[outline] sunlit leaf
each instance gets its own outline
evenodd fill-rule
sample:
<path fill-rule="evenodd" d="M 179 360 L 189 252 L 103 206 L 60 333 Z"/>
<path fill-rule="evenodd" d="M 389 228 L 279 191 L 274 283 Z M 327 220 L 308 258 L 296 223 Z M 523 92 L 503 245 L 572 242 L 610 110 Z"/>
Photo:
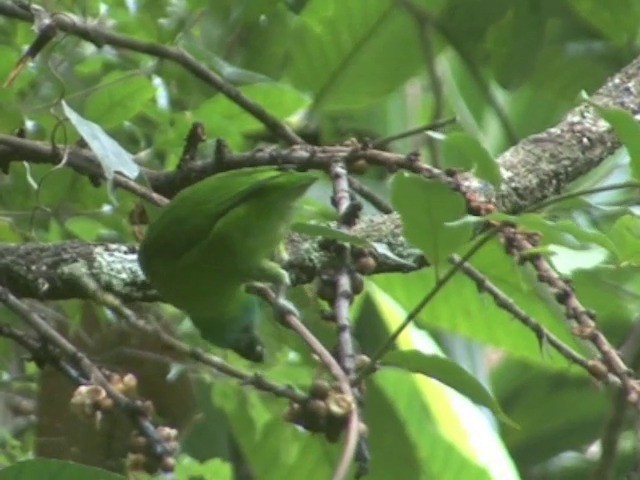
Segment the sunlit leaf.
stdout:
<path fill-rule="evenodd" d="M 463 368 L 456 363 L 440 355 L 427 355 L 417 350 L 399 350 L 391 352 L 384 356 L 382 363 L 387 366 L 394 366 L 414 373 L 418 373 L 437 380 L 454 389 L 474 402 L 490 409 L 500 420 L 513 427 L 517 426 L 504 412 L 496 400 L 485 388 L 482 384 Z"/>

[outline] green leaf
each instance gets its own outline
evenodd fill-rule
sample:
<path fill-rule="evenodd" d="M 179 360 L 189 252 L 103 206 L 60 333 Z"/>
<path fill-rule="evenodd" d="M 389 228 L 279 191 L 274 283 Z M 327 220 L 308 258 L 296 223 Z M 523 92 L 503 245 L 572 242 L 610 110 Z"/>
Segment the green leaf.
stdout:
<path fill-rule="evenodd" d="M 520 479 L 493 423 L 479 407 L 439 381 L 420 375 L 410 375 L 398 368 L 382 368 L 372 377 L 367 389 L 364 417 L 369 428 L 372 453 L 372 471 L 377 479 L 395 478 L 399 467 L 405 472 L 419 472 L 424 475 L 415 478 L 432 478 L 440 480 L 478 479 Z M 378 290 L 372 296 L 354 307 L 354 319 L 358 337 L 366 351 L 377 349 L 382 341 L 402 322 L 406 313 L 396 307 L 384 292 Z M 442 354 L 428 333 L 409 328 L 402 333 L 396 343 L 400 348 L 409 349 L 419 348 L 426 353 Z M 489 457 L 493 458 L 491 462 L 485 461 Z M 386 415 L 377 415 L 383 410 Z"/>
<path fill-rule="evenodd" d="M 549 230 L 555 230 L 559 232 L 568 234 L 574 237 L 577 241 L 597 245 L 615 254 L 615 245 L 602 232 L 587 228 L 571 220 L 560 220 L 556 222 L 546 222 L 549 226 Z"/>
<path fill-rule="evenodd" d="M 573 375 L 568 375 L 566 370 L 551 371 L 539 365 L 516 361 L 512 358 L 505 358 L 492 371 L 492 383 L 494 395 L 521 429 L 503 429 L 502 436 L 512 456 L 522 470 L 531 468 L 548 459 L 557 459 L 557 455 L 570 451 L 575 451 L 590 443 L 601 435 L 602 424 L 610 409 L 610 400 L 599 392 L 585 393 L 590 390 L 592 379 L 587 376 L 578 377 Z M 564 475 L 543 475 L 539 479 L 566 479 Z"/>
<path fill-rule="evenodd" d="M 591 269 L 577 270 L 571 274 L 572 283 L 575 288 L 577 296 L 587 308 L 597 312 L 599 324 L 609 327 L 617 324 L 623 326 L 624 332 L 620 341 L 628 335 L 627 329 L 636 321 L 637 313 L 640 309 L 640 279 L 637 266 L 630 264 L 624 264 L 617 266 L 599 265 Z"/>
<path fill-rule="evenodd" d="M 635 0 L 617 0 L 613 2 L 603 2 L 600 0 L 568 0 L 567 2 L 583 20 L 595 27 L 614 42 L 619 45 L 623 45 L 633 41 L 637 33 L 637 27 L 640 22 L 640 7 Z"/>
<path fill-rule="evenodd" d="M 530 77 L 536 65 L 540 51 L 544 44 L 545 20 L 544 13 L 540 7 L 530 2 L 517 1 L 502 19 L 495 24 L 488 33 L 487 42 L 490 54 L 490 62 L 497 79 L 504 88 L 515 89 L 521 85 Z"/>
<path fill-rule="evenodd" d="M 367 409 L 371 400 L 373 407 L 369 415 L 365 414 L 370 431 L 372 450 L 372 473 L 375 479 L 398 478 L 398 472 L 404 472 L 403 478 L 450 480 L 472 479 L 477 480 L 509 479 L 514 480 L 518 478 L 513 468 L 505 467 L 502 462 L 508 461 L 508 454 L 490 425 L 474 405 L 453 400 L 456 394 L 437 382 L 415 375 L 407 375 L 396 369 L 384 369 L 375 374 L 367 393 Z M 490 450 L 497 455 L 492 462 L 483 461 Z M 471 443 L 464 440 L 469 434 L 484 441 Z M 377 415 L 381 411 L 386 411 L 390 415 Z M 498 469 L 502 475 L 498 477 Z"/>
<path fill-rule="evenodd" d="M 290 78 L 296 87 L 314 94 L 314 109 L 335 109 L 359 107 L 378 100 L 402 84 L 422 66 L 423 60 L 414 21 L 395 2 L 388 0 L 367 1 L 355 0 L 313 0 L 308 2 L 300 15 L 292 36 L 292 42 L 295 47 L 291 51 Z"/>
<path fill-rule="evenodd" d="M 613 128 L 621 142 L 623 143 L 629 153 L 632 176 L 636 179 L 640 179 L 640 124 L 628 111 L 617 108 L 605 108 L 592 103 L 593 106 L 603 119 L 607 121 Z"/>
<path fill-rule="evenodd" d="M 446 2 L 446 6 L 438 19 L 442 29 L 447 33 L 447 37 L 451 38 L 450 42 L 455 44 L 457 50 L 462 50 L 470 58 L 479 60 L 486 51 L 485 43 L 486 37 L 491 28 L 501 20 L 513 5 L 513 0 L 493 0 L 489 2 L 479 2 L 475 0 L 458 0 Z"/>
<path fill-rule="evenodd" d="M 0 89 L 0 105 L 2 105 L 2 115 L 0 115 L 0 132 L 11 132 L 22 126 L 24 121 L 15 91 L 7 89 Z M 2 50 L 0 47 L 0 56 L 2 56 Z"/>
<path fill-rule="evenodd" d="M 59 480 L 125 480 L 123 476 L 104 470 L 95 467 L 91 467 L 66 461 L 38 458 L 19 462 L 0 470 L 0 480 L 19 480 L 36 479 Z"/>
<path fill-rule="evenodd" d="M 626 215 L 617 219 L 614 225 L 609 231 L 607 235 L 608 239 L 612 242 L 615 247 L 615 251 L 619 264 L 625 264 L 636 265 L 640 264 L 640 218 L 633 215 Z"/>
<path fill-rule="evenodd" d="M 96 219 L 91 217 L 79 215 L 67 219 L 64 224 L 66 228 L 78 238 L 82 240 L 91 242 L 96 240 L 100 234 L 106 230 L 105 225 Z"/>
<path fill-rule="evenodd" d="M 148 77 L 138 74 L 113 72 L 105 76 L 100 84 L 96 86 L 94 91 L 87 99 L 84 112 L 86 116 L 99 123 L 104 129 L 119 125 L 128 120 L 138 113 L 149 99 L 153 97 L 155 90 Z"/>
<path fill-rule="evenodd" d="M 455 192 L 445 185 L 427 180 L 417 175 L 404 172 L 395 173 L 391 188 L 391 198 L 393 206 L 400 214 L 405 235 L 410 243 L 421 249 L 427 259 L 434 264 L 444 262 L 447 256 L 455 251 L 469 240 L 472 228 L 467 224 L 454 224 L 455 221 L 466 215 L 466 208 L 464 200 L 461 195 Z"/>
<path fill-rule="evenodd" d="M 533 363 L 543 364 L 548 368 L 567 370 L 567 360 L 552 349 L 541 345 L 536 335 L 513 318 L 511 314 L 500 308 L 486 295 L 479 295 L 477 285 L 466 276 L 455 275 L 424 309 L 416 320 L 416 325 L 426 329 L 436 329 L 455 333 L 478 342 L 497 347 L 504 351 Z M 580 354 L 588 354 L 584 346 L 567 329 L 562 313 L 557 304 L 543 289 L 536 288 L 534 275 L 514 263 L 512 258 L 505 254 L 504 247 L 495 238 L 482 248 L 471 260 L 472 265 L 481 272 L 529 315 L 563 342 Z M 437 282 L 429 268 L 417 272 L 374 275 L 368 281 L 367 292 L 379 289 L 404 308 L 403 319 Z M 585 375 L 584 370 L 574 367 L 569 370 L 573 375 Z"/>
<path fill-rule="evenodd" d="M 577 249 L 590 244 L 597 245 L 614 254 L 617 253 L 615 245 L 608 236 L 599 231 L 587 228 L 570 220 L 549 221 L 541 214 L 528 213 L 516 216 L 498 212 L 487 215 L 487 219 L 511 222 L 527 230 L 537 232 L 542 235 L 541 240 L 543 245 L 553 244 L 560 245 L 570 248 Z"/>
<path fill-rule="evenodd" d="M 477 139 L 466 133 L 460 132 L 455 132 L 446 136 L 442 143 L 442 152 L 446 166 L 461 168 L 472 171 L 478 177 L 490 183 L 494 186 L 498 186 L 502 180 L 497 162 L 493 158 Z"/>
<path fill-rule="evenodd" d="M 242 146 L 241 140 L 242 134 L 261 130 L 264 126 L 258 120 L 229 99 L 221 95 L 217 95 L 202 103 L 193 113 L 193 117 L 205 124 L 209 136 L 225 138 L 232 148 Z M 287 85 L 276 83 L 260 83 L 241 87 L 241 92 L 251 100 L 280 120 L 285 120 L 304 109 L 309 104 L 309 98 L 299 91 Z"/>
<path fill-rule="evenodd" d="M 514 428 L 518 428 L 516 424 L 505 414 L 496 400 L 479 381 L 458 364 L 440 355 L 427 355 L 417 350 L 399 350 L 388 353 L 383 359 L 383 365 L 396 367 L 435 379 L 452 388 L 476 403 L 490 409 L 500 420 Z"/>
<path fill-rule="evenodd" d="M 178 458 L 178 463 L 175 472 L 177 479 L 188 479 L 197 478 L 203 480 L 231 480 L 234 478 L 232 465 L 219 458 L 212 458 L 206 461 L 200 462 L 184 454 Z"/>
<path fill-rule="evenodd" d="M 239 88 L 241 92 L 251 100 L 259 105 L 277 118 L 283 120 L 303 109 L 309 102 L 308 97 L 297 90 L 286 85 L 277 83 L 259 83 Z M 235 103 L 219 94 L 209 101 L 202 104 L 194 113 L 194 117 L 206 121 L 230 122 L 232 128 L 248 131 L 259 129 L 263 126 L 257 119 L 242 109 Z"/>

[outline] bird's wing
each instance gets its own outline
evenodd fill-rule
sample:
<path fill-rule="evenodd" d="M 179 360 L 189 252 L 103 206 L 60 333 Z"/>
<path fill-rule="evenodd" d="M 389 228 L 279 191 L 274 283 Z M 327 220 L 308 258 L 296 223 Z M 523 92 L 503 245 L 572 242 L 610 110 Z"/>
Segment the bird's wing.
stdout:
<path fill-rule="evenodd" d="M 235 170 L 210 177 L 180 192 L 149 226 L 139 251 L 140 263 L 147 274 L 153 277 L 157 266 L 161 262 L 177 260 L 193 249 L 199 243 L 206 239 L 219 220 L 240 203 L 265 181 L 272 177 L 282 173 L 272 169 L 253 169 L 249 175 L 246 170 Z"/>

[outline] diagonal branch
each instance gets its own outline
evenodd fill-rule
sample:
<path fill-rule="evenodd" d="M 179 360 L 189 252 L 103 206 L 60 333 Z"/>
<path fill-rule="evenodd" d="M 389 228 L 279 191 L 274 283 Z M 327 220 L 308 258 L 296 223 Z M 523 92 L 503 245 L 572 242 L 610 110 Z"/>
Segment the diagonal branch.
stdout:
<path fill-rule="evenodd" d="M 61 13 L 51 17 L 59 30 L 74 35 L 98 46 L 109 45 L 113 47 L 134 51 L 170 61 L 179 65 L 199 79 L 210 85 L 258 120 L 275 135 L 290 144 L 304 143 L 302 139 L 287 126 L 268 112 L 261 106 L 248 98 L 236 87 L 198 61 L 187 52 L 179 48 L 141 40 L 114 32 L 100 26 L 96 21 L 85 21 L 70 13 Z M 24 21 L 34 21 L 31 13 L 9 2 L 1 1 L 0 6 L 0 15 L 14 18 Z"/>

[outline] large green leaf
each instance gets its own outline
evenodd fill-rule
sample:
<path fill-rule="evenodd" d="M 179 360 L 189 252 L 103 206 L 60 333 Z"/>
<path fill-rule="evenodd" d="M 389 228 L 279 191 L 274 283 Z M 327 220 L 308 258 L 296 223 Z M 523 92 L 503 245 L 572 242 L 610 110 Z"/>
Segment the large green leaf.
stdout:
<path fill-rule="evenodd" d="M 636 266 L 640 263 L 640 218 L 633 215 L 626 215 L 617 219 L 615 223 L 608 233 L 608 238 L 612 241 L 615 246 L 615 251 L 617 255 L 617 261 L 621 264 L 628 264 Z"/>
<path fill-rule="evenodd" d="M 489 296 L 479 294 L 475 283 L 458 272 L 421 312 L 416 320 L 418 325 L 425 328 L 436 328 L 457 333 L 480 342 L 496 346 L 514 355 L 532 362 L 545 364 L 550 368 L 568 369 L 568 362 L 553 350 L 540 344 L 535 334 L 519 322 L 513 319 L 509 313 L 496 306 Z M 471 264 L 482 273 L 528 314 L 557 337 L 578 352 L 584 352 L 584 346 L 573 337 L 563 319 L 562 312 L 553 298 L 542 289 L 536 288 L 534 276 L 513 262 L 496 240 L 492 241 L 471 259 Z M 413 309 L 436 282 L 432 273 L 427 270 L 408 274 L 387 274 L 374 276 L 367 286 L 367 292 L 375 292 L 379 289 L 402 306 L 407 312 Z M 585 375 L 581 369 L 571 368 L 571 373 Z"/>
<path fill-rule="evenodd" d="M 450 479 L 466 478 L 481 479 L 514 479 L 519 478 L 512 463 L 493 426 L 481 409 L 466 398 L 438 381 L 419 374 L 408 374 L 393 368 L 382 368 L 373 375 L 368 385 L 365 418 L 370 427 L 372 445 L 385 445 L 386 449 L 374 450 L 373 466 L 401 461 L 406 462 L 407 477 L 425 479 L 437 478 Z M 368 292 L 368 299 L 355 307 L 354 315 L 357 320 L 357 335 L 365 352 L 377 350 L 380 344 L 402 321 L 407 313 L 379 289 L 373 289 Z M 430 355 L 442 355 L 441 351 L 430 336 L 413 328 L 409 328 L 398 337 L 396 344 L 400 349 L 413 350 L 417 349 Z M 407 446 L 398 446 L 396 438 L 407 437 L 414 450 L 407 451 Z M 388 475 L 379 478 L 391 478 L 397 473 L 396 469 L 386 471 Z M 376 453 L 390 451 L 393 455 L 383 454 L 384 459 L 378 459 Z M 412 470 L 416 457 L 420 463 L 417 471 Z M 385 439 L 385 432 L 393 432 L 393 439 Z M 398 422 L 401 426 L 402 436 L 398 436 Z M 384 397 L 384 403 L 379 405 L 381 393 Z M 386 415 L 378 415 L 378 411 L 386 411 Z M 393 459 L 385 460 L 390 455 Z"/>
<path fill-rule="evenodd" d="M 477 379 L 458 364 L 441 355 L 427 355 L 417 350 L 400 350 L 391 352 L 383 357 L 383 365 L 398 367 L 407 371 L 421 374 L 439 381 L 454 389 L 474 402 L 490 409 L 500 419 L 507 424 L 515 426 L 512 420 L 507 417 L 496 400 Z"/>
<path fill-rule="evenodd" d="M 499 185 L 502 180 L 497 162 L 476 138 L 466 133 L 460 132 L 455 132 L 446 136 L 442 143 L 442 153 L 447 167 L 457 168 L 461 168 L 472 171 L 479 178 L 485 180 L 495 186 Z"/>
<path fill-rule="evenodd" d="M 300 15 L 292 36 L 293 46 L 289 75 L 295 86 L 314 95 L 313 109 L 337 109 L 362 106 L 377 100 L 402 84 L 423 65 L 422 54 L 414 21 L 392 0 L 362 1 L 358 0 L 311 0 Z"/>
<path fill-rule="evenodd" d="M 404 233 L 409 242 L 422 250 L 428 260 L 434 265 L 438 265 L 445 261 L 446 257 L 468 241 L 471 233 L 471 227 L 465 223 L 453 225 L 453 223 L 463 217 L 466 213 L 466 208 L 464 200 L 460 194 L 455 192 L 447 186 L 440 183 L 427 180 L 417 175 L 399 171 L 394 177 L 391 189 L 391 197 L 394 208 L 399 212 L 402 219 Z"/>
<path fill-rule="evenodd" d="M 263 126 L 258 120 L 227 98 L 221 95 L 217 95 L 203 103 L 193 112 L 193 118 L 204 123 L 208 133 L 212 137 L 222 137 L 233 147 L 239 147 L 243 145 L 241 139 L 243 134 L 260 130 Z M 308 97 L 290 86 L 276 83 L 259 83 L 239 88 L 243 94 L 266 110 L 278 119 L 285 120 L 306 107 L 309 101 Z"/>
<path fill-rule="evenodd" d="M 637 34 L 637 26 L 640 21 L 640 5 L 634 0 L 617 0 L 613 2 L 603 2 L 599 0 L 567 0 L 567 2 L 583 20 L 587 22 L 597 29 L 604 35 L 609 38 L 618 45 L 623 45 L 633 40 Z"/>
<path fill-rule="evenodd" d="M 86 116 L 98 123 L 104 128 L 108 128 L 119 125 L 128 120 L 141 111 L 146 103 L 153 95 L 155 90 L 149 78 L 138 73 L 132 73 L 112 72 L 105 76 L 101 83 L 95 87 L 95 91 L 87 99 L 84 112 Z"/>
<path fill-rule="evenodd" d="M 50 459 L 40 459 L 22 461 L 7 467 L 0 470 L 0 480 L 19 480 L 36 479 L 59 480 L 124 480 L 125 477 L 102 469 L 87 466 L 65 461 Z"/>
<path fill-rule="evenodd" d="M 540 50 L 542 49 L 545 30 L 544 19 L 540 7 L 530 2 L 521 0 L 513 2 L 512 8 L 490 30 L 487 41 L 490 54 L 492 68 L 498 81 L 506 88 L 516 88 L 525 82 L 530 76 L 536 66 Z"/>
<path fill-rule="evenodd" d="M 631 170 L 635 179 L 640 179 L 640 124 L 628 111 L 617 108 L 606 108 L 593 104 L 598 113 L 612 126 L 620 140 L 624 145 L 629 153 L 631 164 Z"/>
<path fill-rule="evenodd" d="M 593 388 L 591 378 L 571 376 L 560 370 L 551 371 L 539 365 L 509 360 L 501 363 L 495 370 L 492 376 L 495 394 L 506 413 L 520 425 L 520 429 L 505 429 L 502 436 L 520 465 L 524 468 L 534 465 L 538 462 L 553 458 L 563 452 L 583 447 L 599 438 L 609 402 L 609 396 L 599 389 Z"/>
<path fill-rule="evenodd" d="M 507 465 L 501 465 L 497 458 L 491 463 L 497 474 L 492 475 L 485 461 L 484 450 L 490 440 L 482 446 L 462 437 L 469 434 L 461 425 L 462 418 L 475 428 L 473 435 L 484 438 L 488 434 L 495 442 L 496 436 L 490 429 L 489 424 L 479 421 L 478 412 L 473 413 L 467 405 L 460 405 L 445 391 L 445 387 L 430 384 L 417 376 L 411 378 L 398 372 L 377 372 L 373 388 L 378 389 L 386 398 L 392 413 L 400 422 L 405 433 L 411 443 L 404 445 L 404 449 L 411 448 L 419 461 L 417 469 L 412 471 L 409 463 L 402 471 L 406 478 L 450 480 L 465 478 L 477 480 L 518 479 L 516 472 Z M 389 423 L 389 419 L 381 418 L 372 424 L 372 433 L 383 436 Z M 381 480 L 396 477 L 398 470 L 388 470 L 372 477 Z M 445 412 L 449 413 L 448 418 L 438 417 Z M 439 414 L 431 411 L 440 409 Z M 495 447 L 500 448 L 498 439 Z"/>

